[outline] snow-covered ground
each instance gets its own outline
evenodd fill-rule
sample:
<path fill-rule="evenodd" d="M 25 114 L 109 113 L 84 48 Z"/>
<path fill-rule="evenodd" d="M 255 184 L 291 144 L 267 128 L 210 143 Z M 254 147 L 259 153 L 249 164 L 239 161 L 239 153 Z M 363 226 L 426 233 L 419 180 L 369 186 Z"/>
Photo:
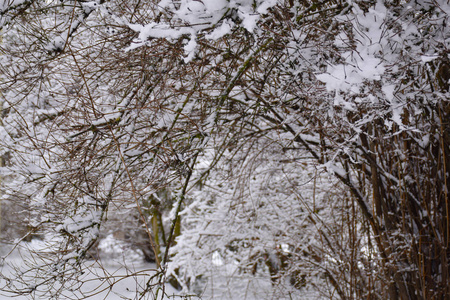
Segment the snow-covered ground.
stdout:
<path fill-rule="evenodd" d="M 101 267 L 92 262 L 92 266 L 86 268 L 85 276 L 83 276 L 83 283 L 76 289 L 67 290 L 57 299 L 80 299 L 84 298 L 97 299 L 138 299 L 136 291 L 142 290 L 148 280 L 150 275 L 154 274 L 154 266 L 147 264 L 138 265 L 134 270 L 129 267 L 113 266 L 105 266 Z M 50 299 L 51 295 L 43 296 L 32 294 L 27 296 L 19 296 L 13 298 L 15 299 Z M 180 299 L 175 295 L 175 291 L 168 284 L 166 287 L 166 293 L 172 297 L 163 299 Z M 11 299 L 14 294 L 0 292 L 0 299 Z M 155 291 L 142 299 L 154 299 Z M 6 270 L 3 267 L 1 272 L 9 273 L 10 270 Z M 115 283 L 111 289 L 109 284 Z"/>
<path fill-rule="evenodd" d="M 111 244 L 109 245 L 103 245 L 105 252 L 103 257 L 96 261 L 92 260 L 88 261 L 84 264 L 84 274 L 79 277 L 80 283 L 67 287 L 57 299 L 109 299 L 113 300 L 117 299 L 140 299 L 139 291 L 143 290 L 151 276 L 155 274 L 155 265 L 143 262 L 137 253 L 132 251 L 128 251 L 118 252 L 119 248 L 118 244 Z M 4 287 L 6 283 L 4 277 L 8 277 L 19 269 L 23 269 L 26 257 L 26 247 L 31 245 L 23 245 L 20 249 L 16 250 L 12 253 L 0 261 L 0 289 Z M 37 289 L 36 293 L 28 295 L 18 295 L 0 290 L 0 300 L 9 299 L 16 299 L 20 300 L 29 299 L 55 299 L 50 295 L 60 288 L 54 285 L 50 287 L 45 285 Z M 141 299 L 181 299 L 176 290 L 167 284 L 165 288 L 166 297 L 162 297 L 162 291 L 155 288 Z M 39 293 L 47 289 L 51 292 L 43 296 Z M 7 252 L 4 248 L 1 255 L 5 255 Z M 36 242 L 31 246 L 36 247 Z"/>
<path fill-rule="evenodd" d="M 66 284 L 64 290 L 57 284 L 40 286 L 35 293 L 27 295 L 18 295 L 2 291 L 6 284 L 4 277 L 10 277 L 16 270 L 25 270 L 26 261 L 30 262 L 29 250 L 43 249 L 42 241 L 34 240 L 30 243 L 24 243 L 10 254 L 5 256 L 9 252 L 0 246 L 0 257 L 6 258 L 0 261 L 0 300 L 13 299 L 23 300 L 28 299 L 109 299 L 113 300 L 134 299 L 152 300 L 179 299 L 249 300 L 264 299 L 321 299 L 315 291 L 305 290 L 300 293 L 288 284 L 274 287 L 266 274 L 256 274 L 252 276 L 241 272 L 236 264 L 226 264 L 217 257 L 211 262 L 214 266 L 207 278 L 201 279 L 199 283 L 193 283 L 192 287 L 201 297 L 193 296 L 182 296 L 178 291 L 168 284 L 164 288 L 164 295 L 156 286 L 142 297 L 139 293 L 144 290 L 148 281 L 156 272 L 156 265 L 143 262 L 142 257 L 138 251 L 127 248 L 125 244 L 110 237 L 106 237 L 99 245 L 100 259 L 86 261 L 83 270 L 84 274 L 77 278 L 74 284 Z M 60 294 L 52 297 L 58 289 L 62 290 Z M 15 286 L 25 286 L 19 283 Z"/>

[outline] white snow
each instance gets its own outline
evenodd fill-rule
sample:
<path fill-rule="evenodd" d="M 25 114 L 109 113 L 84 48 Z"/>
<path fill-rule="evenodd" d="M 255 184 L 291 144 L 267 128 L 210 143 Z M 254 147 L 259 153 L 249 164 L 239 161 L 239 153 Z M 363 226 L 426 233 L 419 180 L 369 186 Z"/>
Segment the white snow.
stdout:
<path fill-rule="evenodd" d="M 156 266 L 153 264 L 141 262 L 139 256 L 133 255 L 129 252 L 120 252 L 124 249 L 116 248 L 113 249 L 115 256 L 111 256 L 111 252 L 102 259 L 86 261 L 83 266 L 83 270 L 84 274 L 79 277 L 80 282 L 68 287 L 58 299 L 78 299 L 86 297 L 89 299 L 109 299 L 113 300 L 126 299 L 137 299 L 140 291 L 142 291 L 150 277 L 155 274 Z M 39 296 L 38 292 L 48 289 L 51 293 L 56 291 L 57 287 L 53 286 L 49 287 L 43 286 L 37 289 L 36 293 L 29 295 L 17 295 L 3 291 L 1 289 L 4 288 L 6 282 L 3 276 L 8 276 L 15 272 L 15 268 L 21 269 L 25 267 L 25 259 L 29 258 L 26 247 L 43 250 L 46 244 L 38 240 L 33 240 L 29 245 L 23 245 L 18 249 L 4 259 L 0 260 L 0 295 L 0 300 L 13 299 L 23 300 L 32 298 L 35 299 L 49 299 L 50 295 L 43 296 Z M 165 288 L 166 296 L 158 299 L 182 299 L 174 288 L 167 284 Z M 103 250 L 116 243 L 109 239 L 103 246 Z M 142 299 L 154 299 L 155 290 Z M 2 255 L 6 254 L 4 249 Z"/>

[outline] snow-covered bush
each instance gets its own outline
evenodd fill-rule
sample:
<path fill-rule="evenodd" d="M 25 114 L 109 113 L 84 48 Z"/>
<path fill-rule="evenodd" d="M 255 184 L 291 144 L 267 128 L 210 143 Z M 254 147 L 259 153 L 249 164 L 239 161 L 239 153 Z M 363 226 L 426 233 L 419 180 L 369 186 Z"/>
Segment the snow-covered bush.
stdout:
<path fill-rule="evenodd" d="M 187 292 L 213 297 L 241 297 L 263 291 L 266 297 L 300 297 L 309 293 L 326 298 L 416 299 L 445 298 L 450 294 L 448 188 L 450 163 L 449 88 L 450 70 L 448 22 L 450 7 L 446 1 L 329 1 L 271 0 L 49 1 L 0 1 L 0 25 L 3 29 L 0 82 L 2 101 L 1 151 L 8 154 L 10 164 L 2 169 L 4 195 L 32 209 L 31 226 L 59 241 L 54 260 L 39 268 L 63 271 L 42 277 L 42 282 L 63 281 L 75 271 L 97 241 L 110 214 L 122 216 L 117 227 L 138 223 L 147 233 L 160 274 L 140 290 L 142 296 L 167 281 Z"/>

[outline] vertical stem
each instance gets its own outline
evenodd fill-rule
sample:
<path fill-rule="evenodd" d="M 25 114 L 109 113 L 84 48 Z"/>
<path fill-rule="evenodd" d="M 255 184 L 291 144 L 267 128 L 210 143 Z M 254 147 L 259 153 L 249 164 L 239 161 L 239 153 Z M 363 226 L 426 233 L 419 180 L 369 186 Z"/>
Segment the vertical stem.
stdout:
<path fill-rule="evenodd" d="M 439 108 L 440 130 L 440 143 L 442 155 L 443 163 L 444 188 L 445 206 L 445 218 L 444 222 L 446 227 L 444 233 L 444 248 L 441 255 L 441 263 L 442 283 L 446 284 L 448 280 L 449 273 L 448 264 L 448 252 L 450 237 L 450 223 L 449 201 L 448 188 L 447 161 L 445 142 L 445 129 L 443 128 L 444 120 L 442 113 L 443 108 Z M 448 292 L 448 285 L 447 290 Z"/>
<path fill-rule="evenodd" d="M 154 234 L 155 252 L 155 256 L 159 258 L 157 259 L 160 260 L 161 259 L 160 254 L 160 243 L 159 232 L 158 215 L 159 213 L 157 209 L 154 209 L 153 213 L 152 211 L 152 219 L 151 217 L 153 236 Z"/>
<path fill-rule="evenodd" d="M 175 213 L 169 234 L 163 260 L 162 261 L 162 265 L 167 264 L 168 260 L 169 249 L 173 243 L 173 239 L 180 234 L 180 225 L 179 214 L 181 210 L 182 205 L 185 199 L 187 189 L 197 158 L 198 154 L 193 157 L 192 164 L 187 175 L 179 198 L 177 202 L 176 207 Z"/>

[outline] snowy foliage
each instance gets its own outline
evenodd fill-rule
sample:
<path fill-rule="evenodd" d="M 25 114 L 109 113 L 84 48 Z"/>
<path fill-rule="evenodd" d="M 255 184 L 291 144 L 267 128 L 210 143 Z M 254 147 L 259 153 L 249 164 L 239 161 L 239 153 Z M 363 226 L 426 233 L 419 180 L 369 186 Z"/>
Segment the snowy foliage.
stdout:
<path fill-rule="evenodd" d="M 262 298 L 261 290 L 266 298 L 319 298 L 428 299 L 448 297 L 450 275 L 447 246 L 450 239 L 448 196 L 450 160 L 450 56 L 449 4 L 445 1 L 351 1 L 223 0 L 103 1 L 29 1 L 0 1 L 0 25 L 3 29 L 3 43 L 0 49 L 0 84 L 2 101 L 1 152 L 6 164 L 1 169 L 4 201 L 19 203 L 30 210 L 29 227 L 53 244 L 55 257 L 38 266 L 37 284 L 62 283 L 78 271 L 99 239 L 115 231 L 143 234 L 152 253 L 159 271 L 139 292 L 149 296 L 152 288 L 167 282 L 187 293 L 213 298 Z M 34 289 L 24 282 L 22 293 Z"/>

